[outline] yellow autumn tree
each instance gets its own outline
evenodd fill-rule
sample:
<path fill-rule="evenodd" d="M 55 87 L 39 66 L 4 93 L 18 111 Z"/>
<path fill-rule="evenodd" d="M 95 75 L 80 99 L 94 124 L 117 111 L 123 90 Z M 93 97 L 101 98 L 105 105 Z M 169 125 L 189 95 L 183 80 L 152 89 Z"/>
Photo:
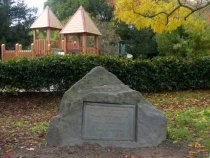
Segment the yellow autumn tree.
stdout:
<path fill-rule="evenodd" d="M 200 29 L 198 28 L 202 28 L 202 22 L 198 20 L 197 11 L 201 10 L 209 5 L 209 2 L 205 0 L 200 0 L 199 2 L 195 0 L 190 0 L 192 1 L 186 0 L 115 0 L 115 17 L 120 20 L 126 23 L 126 24 L 130 24 L 135 25 L 138 29 L 151 27 L 154 31 L 155 32 L 160 33 L 166 31 L 171 31 L 182 25 L 190 25 L 195 28 Z"/>

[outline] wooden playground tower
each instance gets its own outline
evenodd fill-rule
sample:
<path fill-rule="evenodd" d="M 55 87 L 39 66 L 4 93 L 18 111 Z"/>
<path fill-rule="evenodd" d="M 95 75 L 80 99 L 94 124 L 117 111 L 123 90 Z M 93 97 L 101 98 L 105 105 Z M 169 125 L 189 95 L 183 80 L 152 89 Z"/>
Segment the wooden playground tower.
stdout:
<path fill-rule="evenodd" d="M 6 50 L 5 45 L 6 44 L 2 44 L 1 49 L 2 54 L 1 59 L 3 61 L 14 58 L 23 58 L 21 57 L 31 58 L 48 55 L 54 52 L 63 52 L 63 54 L 92 54 L 99 55 L 99 37 L 101 34 L 97 27 L 81 5 L 75 13 L 70 19 L 64 27 L 63 27 L 61 23 L 48 6 L 46 7 L 43 12 L 36 20 L 32 25 L 31 28 L 33 32 L 33 42 L 30 50 L 22 50 L 22 46 L 19 44 L 15 44 L 15 50 Z M 57 33 L 58 37 L 56 40 L 52 38 L 52 35 Z M 39 34 L 42 33 L 42 37 L 40 39 Z"/>

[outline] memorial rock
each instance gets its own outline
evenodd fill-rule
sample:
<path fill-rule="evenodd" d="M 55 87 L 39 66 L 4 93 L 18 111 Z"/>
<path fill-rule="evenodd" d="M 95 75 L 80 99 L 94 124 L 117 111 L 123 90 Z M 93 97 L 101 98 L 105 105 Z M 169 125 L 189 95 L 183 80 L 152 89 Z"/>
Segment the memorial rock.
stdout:
<path fill-rule="evenodd" d="M 107 71 L 105 68 L 98 66 L 93 69 L 80 80 L 72 86 L 69 90 L 65 92 L 60 105 L 59 114 L 51 119 L 46 138 L 49 145 L 57 146 L 76 145 L 81 145 L 84 143 L 94 144 L 96 143 L 102 146 L 129 147 L 128 148 L 157 146 L 159 144 L 166 138 L 166 120 L 163 114 L 152 105 L 142 96 L 140 92 L 133 90 L 124 84 L 113 74 Z"/>

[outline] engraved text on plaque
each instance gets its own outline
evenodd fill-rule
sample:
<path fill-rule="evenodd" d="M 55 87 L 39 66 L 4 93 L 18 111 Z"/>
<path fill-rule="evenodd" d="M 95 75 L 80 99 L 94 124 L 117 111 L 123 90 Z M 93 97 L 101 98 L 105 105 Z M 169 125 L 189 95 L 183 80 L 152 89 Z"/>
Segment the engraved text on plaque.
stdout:
<path fill-rule="evenodd" d="M 135 105 L 124 105 L 114 104 L 100 103 L 84 102 L 83 115 L 82 133 L 83 139 L 107 140 L 129 141 L 135 141 L 135 134 L 136 130 L 135 126 L 136 122 L 135 111 Z"/>

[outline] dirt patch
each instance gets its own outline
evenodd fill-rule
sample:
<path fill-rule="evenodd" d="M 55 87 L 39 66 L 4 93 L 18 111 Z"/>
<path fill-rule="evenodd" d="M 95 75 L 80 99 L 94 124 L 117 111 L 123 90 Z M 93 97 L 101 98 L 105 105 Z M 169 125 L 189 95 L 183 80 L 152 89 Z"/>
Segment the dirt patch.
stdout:
<path fill-rule="evenodd" d="M 9 153 L 0 154 L 0 157 L 9 156 L 16 158 L 182 158 L 187 157 L 188 153 L 186 149 L 181 147 L 182 146 L 167 144 L 168 143 L 163 143 L 163 144 L 157 147 L 149 148 L 130 149 L 120 148 L 114 148 L 110 147 L 104 148 L 97 145 L 93 145 L 85 144 L 83 146 L 65 147 L 61 148 L 51 147 L 47 147 L 47 146 L 39 148 L 31 149 L 16 149 L 18 150 L 7 152 Z"/>

